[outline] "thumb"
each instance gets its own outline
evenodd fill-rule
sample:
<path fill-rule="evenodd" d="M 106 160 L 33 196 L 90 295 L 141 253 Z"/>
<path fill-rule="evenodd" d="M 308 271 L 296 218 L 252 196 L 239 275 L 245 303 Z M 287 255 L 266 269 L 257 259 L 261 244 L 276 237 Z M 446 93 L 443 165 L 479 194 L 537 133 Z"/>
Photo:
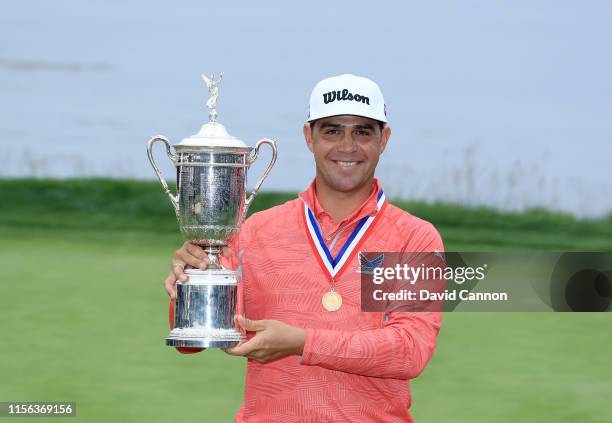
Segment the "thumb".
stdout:
<path fill-rule="evenodd" d="M 265 329 L 265 321 L 261 320 L 253 320 L 247 319 L 240 315 L 236 315 L 235 318 L 236 323 L 246 331 L 260 331 Z"/>

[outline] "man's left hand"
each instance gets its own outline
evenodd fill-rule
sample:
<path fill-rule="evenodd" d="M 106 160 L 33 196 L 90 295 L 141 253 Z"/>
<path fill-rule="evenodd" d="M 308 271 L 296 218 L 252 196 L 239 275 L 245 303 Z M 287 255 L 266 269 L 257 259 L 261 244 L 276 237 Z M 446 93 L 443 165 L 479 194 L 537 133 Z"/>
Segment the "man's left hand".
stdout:
<path fill-rule="evenodd" d="M 225 352 L 231 355 L 238 356 L 243 356 L 261 362 L 266 362 L 294 354 L 302 355 L 306 333 L 304 329 L 288 325 L 282 322 L 274 320 L 251 320 L 247 319 L 242 316 L 235 316 L 236 323 L 246 331 L 252 332 L 256 332 L 255 336 L 249 340 L 232 348 L 226 349 Z"/>

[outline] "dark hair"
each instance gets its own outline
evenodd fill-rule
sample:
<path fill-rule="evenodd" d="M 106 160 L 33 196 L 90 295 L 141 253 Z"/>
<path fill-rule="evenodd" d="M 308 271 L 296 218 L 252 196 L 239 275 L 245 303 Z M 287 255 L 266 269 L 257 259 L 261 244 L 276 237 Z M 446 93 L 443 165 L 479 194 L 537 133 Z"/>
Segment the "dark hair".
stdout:
<path fill-rule="evenodd" d="M 380 121 L 376 121 L 380 124 L 379 125 L 381 132 L 384 128 L 386 124 L 387 123 Z M 312 132 L 313 129 L 314 131 L 314 124 L 315 124 L 317 120 L 314 120 L 309 123 Z"/>

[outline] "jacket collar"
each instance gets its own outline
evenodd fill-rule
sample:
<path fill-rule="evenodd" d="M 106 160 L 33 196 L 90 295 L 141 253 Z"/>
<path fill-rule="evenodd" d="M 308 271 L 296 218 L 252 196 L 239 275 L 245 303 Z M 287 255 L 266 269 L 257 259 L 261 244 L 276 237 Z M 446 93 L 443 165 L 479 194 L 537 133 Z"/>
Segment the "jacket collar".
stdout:
<path fill-rule="evenodd" d="M 381 189 L 380 181 L 373 177 L 372 184 L 372 191 L 366 200 L 352 213 L 341 222 L 336 222 L 338 225 L 360 219 L 365 216 L 374 215 L 378 211 L 377 202 L 377 197 Z M 298 195 L 302 200 L 312 211 L 317 220 L 324 215 L 331 217 L 329 213 L 321 206 L 316 193 L 316 179 L 315 177 L 306 190 L 305 190 Z"/>

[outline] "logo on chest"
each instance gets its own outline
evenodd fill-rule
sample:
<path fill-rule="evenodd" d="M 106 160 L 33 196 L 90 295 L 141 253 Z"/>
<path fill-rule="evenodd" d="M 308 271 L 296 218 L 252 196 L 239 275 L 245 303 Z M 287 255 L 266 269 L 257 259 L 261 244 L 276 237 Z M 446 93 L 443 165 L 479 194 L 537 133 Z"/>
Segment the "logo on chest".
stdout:
<path fill-rule="evenodd" d="M 358 255 L 359 263 L 356 267 L 356 272 L 359 273 L 369 274 L 373 274 L 375 268 L 381 267 L 384 260 L 384 253 L 367 254 L 365 254 L 360 251 Z"/>

